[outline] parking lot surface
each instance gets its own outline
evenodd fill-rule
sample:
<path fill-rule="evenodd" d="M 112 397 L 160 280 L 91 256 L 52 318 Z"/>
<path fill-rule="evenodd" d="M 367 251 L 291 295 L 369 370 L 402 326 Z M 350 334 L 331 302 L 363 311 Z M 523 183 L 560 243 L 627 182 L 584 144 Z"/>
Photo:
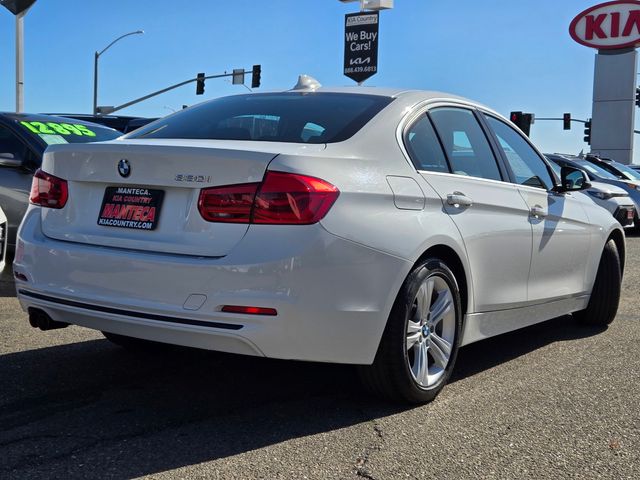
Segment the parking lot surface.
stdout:
<path fill-rule="evenodd" d="M 113 478 L 328 479 L 589 478 L 640 479 L 640 301 L 640 236 L 627 238 L 627 261 L 621 306 L 616 321 L 607 329 L 580 327 L 568 316 L 462 348 L 453 378 L 433 404 L 411 408 L 381 402 L 362 393 L 353 367 L 271 360 L 168 347 L 133 354 L 111 344 L 98 332 L 76 327 L 44 332 L 32 329 L 17 302 L 10 277 L 6 271 L 0 283 L 0 478 Z"/>

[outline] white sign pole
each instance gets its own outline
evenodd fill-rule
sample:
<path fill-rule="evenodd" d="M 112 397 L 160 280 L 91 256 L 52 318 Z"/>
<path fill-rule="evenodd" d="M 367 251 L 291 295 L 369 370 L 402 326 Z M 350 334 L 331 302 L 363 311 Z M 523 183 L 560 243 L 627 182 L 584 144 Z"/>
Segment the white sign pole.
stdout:
<path fill-rule="evenodd" d="M 16 94 L 16 113 L 21 113 L 24 109 L 24 16 L 26 15 L 26 11 L 16 15 Z"/>

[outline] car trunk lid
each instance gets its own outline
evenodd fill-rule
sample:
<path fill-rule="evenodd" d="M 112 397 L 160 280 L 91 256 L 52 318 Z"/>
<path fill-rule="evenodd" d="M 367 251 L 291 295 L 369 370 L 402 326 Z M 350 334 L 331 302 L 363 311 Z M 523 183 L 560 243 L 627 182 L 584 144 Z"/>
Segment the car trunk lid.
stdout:
<path fill-rule="evenodd" d="M 54 239 L 110 247 L 142 250 L 151 252 L 215 257 L 226 256 L 246 233 L 249 224 L 217 223 L 204 221 L 198 210 L 198 200 L 201 189 L 216 186 L 261 182 L 271 160 L 280 153 L 303 153 L 309 150 L 322 150 L 324 145 L 307 146 L 281 143 L 233 141 L 181 140 L 119 140 L 111 142 L 68 146 L 55 146 L 46 151 L 42 170 L 68 182 L 69 199 L 63 209 L 42 208 L 42 227 L 44 235 Z M 124 162 L 130 171 L 121 167 Z"/>

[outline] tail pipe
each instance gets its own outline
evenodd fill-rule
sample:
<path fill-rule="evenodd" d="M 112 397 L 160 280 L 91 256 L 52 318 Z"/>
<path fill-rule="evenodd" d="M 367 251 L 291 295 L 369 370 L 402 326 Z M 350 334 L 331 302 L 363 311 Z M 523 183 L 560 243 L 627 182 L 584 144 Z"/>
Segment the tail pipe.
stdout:
<path fill-rule="evenodd" d="M 43 331 L 64 328 L 70 325 L 67 323 L 55 321 L 45 312 L 42 310 L 37 308 L 29 307 L 28 309 L 29 321 L 30 325 L 35 328 L 38 328 Z"/>

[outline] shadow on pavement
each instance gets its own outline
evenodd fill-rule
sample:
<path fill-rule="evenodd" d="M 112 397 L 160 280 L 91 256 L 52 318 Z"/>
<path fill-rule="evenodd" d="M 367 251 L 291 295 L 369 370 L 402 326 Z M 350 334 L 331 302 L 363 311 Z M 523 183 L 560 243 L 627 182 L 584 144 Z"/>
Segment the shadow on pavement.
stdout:
<path fill-rule="evenodd" d="M 13 279 L 12 267 L 13 257 L 13 253 L 7 252 L 6 264 L 4 270 L 0 274 L 0 297 L 15 297 L 16 295 L 15 287 Z"/>
<path fill-rule="evenodd" d="M 291 439 L 342 428 L 400 412 L 409 407 L 391 405 L 371 399 L 361 392 L 355 368 L 347 366 L 280 361 L 169 347 L 143 353 L 131 353 L 114 346 L 105 340 L 95 340 L 0 356 L 0 477 L 131 478 L 227 457 Z M 595 330 L 580 328 L 567 316 L 549 322 L 462 348 L 453 381 L 458 381 L 556 341 L 570 340 L 599 333 Z"/>

